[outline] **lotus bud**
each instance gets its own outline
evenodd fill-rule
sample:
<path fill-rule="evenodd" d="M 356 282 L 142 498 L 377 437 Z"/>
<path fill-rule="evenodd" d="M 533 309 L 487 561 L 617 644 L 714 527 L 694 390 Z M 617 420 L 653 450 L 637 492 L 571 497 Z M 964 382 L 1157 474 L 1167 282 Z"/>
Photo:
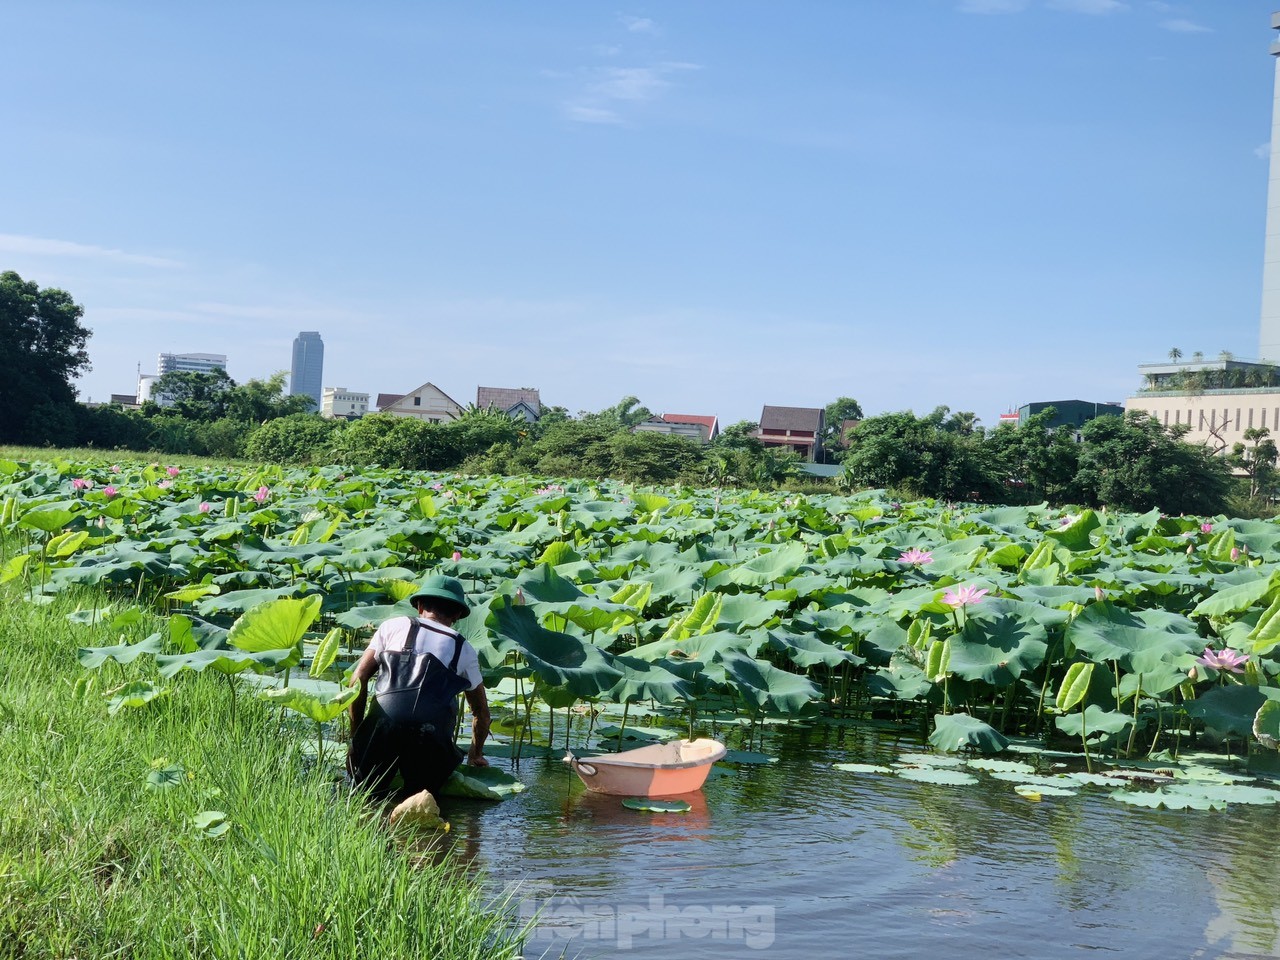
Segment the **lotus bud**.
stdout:
<path fill-rule="evenodd" d="M 1188 671 L 1188 679 L 1192 681 L 1197 680 L 1198 676 L 1198 667 L 1192 666 Z"/>
<path fill-rule="evenodd" d="M 1230 559 L 1234 562 L 1239 560 L 1241 553 L 1238 548 L 1233 547 L 1230 552 Z"/>
<path fill-rule="evenodd" d="M 1194 553 L 1194 543 L 1189 543 L 1186 550 L 1187 555 L 1190 556 Z"/>
<path fill-rule="evenodd" d="M 521 587 L 517 589 L 515 596 L 515 605 L 525 605 L 526 601 Z"/>
<path fill-rule="evenodd" d="M 461 560 L 463 555 L 460 551 L 455 550 L 452 555 L 452 561 L 457 562 Z"/>
<path fill-rule="evenodd" d="M 207 513 L 211 510 L 211 505 L 207 502 L 200 502 L 199 509 L 200 513 Z"/>
<path fill-rule="evenodd" d="M 1098 602 L 1102 602 L 1105 598 L 1105 592 L 1101 586 L 1095 586 L 1095 597 Z"/>

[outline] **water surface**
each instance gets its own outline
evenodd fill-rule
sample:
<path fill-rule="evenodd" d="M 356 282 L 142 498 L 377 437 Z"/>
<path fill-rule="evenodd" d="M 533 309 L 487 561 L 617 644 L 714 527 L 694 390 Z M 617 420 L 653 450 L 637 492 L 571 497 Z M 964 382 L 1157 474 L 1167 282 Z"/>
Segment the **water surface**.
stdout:
<path fill-rule="evenodd" d="M 453 848 L 482 869 L 492 890 L 509 892 L 525 917 L 540 911 L 526 955 L 652 958 L 780 957 L 964 958 L 1270 958 L 1280 953 L 1279 868 L 1274 853 L 1280 814 L 1274 807 L 1233 806 L 1227 811 L 1154 812 L 1117 803 L 1102 788 L 1036 802 L 1014 794 L 1012 783 L 982 777 L 978 786 L 946 787 L 831 769 L 832 762 L 892 762 L 901 751 L 920 748 L 873 731 L 787 728 L 765 737 L 764 750 L 778 763 L 725 769 L 698 793 L 685 796 L 693 808 L 685 814 L 649 814 L 623 808 L 620 799 L 588 793 L 568 767 L 553 759 L 524 759 L 515 771 L 529 789 L 504 803 L 446 802 Z"/>

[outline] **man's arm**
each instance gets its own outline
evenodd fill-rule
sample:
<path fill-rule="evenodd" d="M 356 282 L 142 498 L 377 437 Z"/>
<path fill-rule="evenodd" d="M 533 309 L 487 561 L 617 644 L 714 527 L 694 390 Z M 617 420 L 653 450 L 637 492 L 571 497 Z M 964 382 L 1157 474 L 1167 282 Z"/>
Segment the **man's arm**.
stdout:
<path fill-rule="evenodd" d="M 480 684 L 465 693 L 466 699 L 473 716 L 472 739 L 467 761 L 472 766 L 488 766 L 488 761 L 483 757 L 482 749 L 490 730 L 490 712 L 484 685 Z"/>
<path fill-rule="evenodd" d="M 352 733 L 359 726 L 365 715 L 368 691 L 368 680 L 375 674 L 377 669 L 376 654 L 371 645 L 364 652 L 354 668 L 350 683 L 354 686 L 358 684 L 359 692 L 356 698 L 349 707 L 349 714 Z"/>

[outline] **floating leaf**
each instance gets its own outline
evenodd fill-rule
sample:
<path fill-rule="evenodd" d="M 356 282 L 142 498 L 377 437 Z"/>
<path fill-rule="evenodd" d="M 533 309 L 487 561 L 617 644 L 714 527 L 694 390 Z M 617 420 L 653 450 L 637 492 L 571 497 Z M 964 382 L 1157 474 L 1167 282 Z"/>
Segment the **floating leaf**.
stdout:
<path fill-rule="evenodd" d="M 1128 790 L 1117 790 L 1111 794 L 1111 798 L 1127 804 L 1161 810 L 1220 810 L 1226 808 L 1227 802 L 1188 794 L 1174 793 L 1159 789 L 1154 791 Z"/>
<path fill-rule="evenodd" d="M 443 796 L 501 801 L 525 789 L 525 784 L 513 776 L 495 767 L 480 767 L 464 765 L 456 769 L 440 790 Z"/>
<path fill-rule="evenodd" d="M 691 808 L 690 804 L 681 800 L 664 800 L 641 797 L 630 797 L 622 800 L 622 806 L 637 811 L 660 813 L 687 813 Z"/>
<path fill-rule="evenodd" d="M 1044 796 L 1065 797 L 1076 796 L 1075 791 L 1061 787 L 1021 783 L 1014 786 L 1014 790 L 1020 795 L 1030 799 L 1038 800 Z"/>
<path fill-rule="evenodd" d="M 221 836 L 229 830 L 231 825 L 225 812 L 214 810 L 204 810 L 192 816 L 192 825 L 197 836 L 204 838 L 216 838 Z"/>
<path fill-rule="evenodd" d="M 836 763 L 832 765 L 834 769 L 847 772 L 862 773 L 892 774 L 895 772 L 892 767 L 874 764 L 856 763 Z"/>
<path fill-rule="evenodd" d="M 960 771 L 927 767 L 919 768 L 903 768 L 899 773 L 900 778 L 931 784 L 944 785 L 971 785 L 979 782 L 977 777 Z"/>

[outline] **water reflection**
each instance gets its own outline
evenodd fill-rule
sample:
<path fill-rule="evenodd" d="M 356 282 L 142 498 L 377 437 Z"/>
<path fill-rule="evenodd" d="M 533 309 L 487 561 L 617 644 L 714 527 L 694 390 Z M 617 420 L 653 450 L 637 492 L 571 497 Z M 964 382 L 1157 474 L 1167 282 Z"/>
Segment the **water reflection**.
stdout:
<path fill-rule="evenodd" d="M 764 750 L 780 760 L 769 766 L 744 766 L 709 781 L 685 814 L 650 814 L 626 809 L 619 798 L 587 793 L 569 770 L 555 761 L 524 762 L 518 773 L 529 789 L 503 804 L 451 801 L 444 811 L 454 826 L 445 843 L 485 874 L 493 891 L 512 891 L 527 917 L 540 908 L 542 929 L 530 952 L 568 950 L 569 955 L 684 958 L 829 956 L 833 951 L 871 957 L 1077 957 L 1084 952 L 1166 957 L 1271 956 L 1280 942 L 1280 915 L 1272 904 L 1280 869 L 1267 850 L 1280 810 L 1167 813 L 1120 806 L 1100 792 L 1033 802 L 1014 793 L 1014 783 L 983 777 L 977 786 L 947 787 L 831 770 L 831 762 L 893 762 L 903 744 L 866 731 L 816 728 L 767 733 Z"/>

